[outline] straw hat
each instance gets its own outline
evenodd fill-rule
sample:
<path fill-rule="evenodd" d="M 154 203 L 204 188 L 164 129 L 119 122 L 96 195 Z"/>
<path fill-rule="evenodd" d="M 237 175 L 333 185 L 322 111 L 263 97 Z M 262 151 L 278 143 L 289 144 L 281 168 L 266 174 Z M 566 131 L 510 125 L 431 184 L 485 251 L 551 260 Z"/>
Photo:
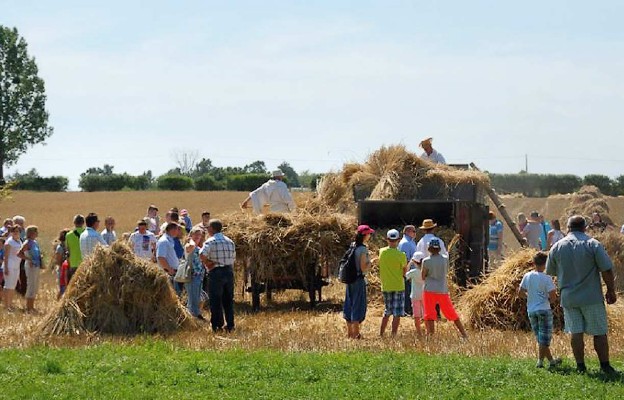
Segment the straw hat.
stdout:
<path fill-rule="evenodd" d="M 424 230 L 435 228 L 438 225 L 431 219 L 426 219 L 424 220 L 423 221 L 422 226 L 419 227 L 419 229 Z"/>
<path fill-rule="evenodd" d="M 420 142 L 419 146 L 422 147 L 426 144 L 432 145 L 431 144 L 433 138 L 431 137 L 429 137 L 424 139 Z"/>

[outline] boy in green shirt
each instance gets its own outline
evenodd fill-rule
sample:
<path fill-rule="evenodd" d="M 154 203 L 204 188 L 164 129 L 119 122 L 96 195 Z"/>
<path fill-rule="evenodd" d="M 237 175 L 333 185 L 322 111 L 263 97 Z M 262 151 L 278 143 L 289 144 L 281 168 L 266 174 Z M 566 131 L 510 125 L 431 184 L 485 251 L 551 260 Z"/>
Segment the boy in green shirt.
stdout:
<path fill-rule="evenodd" d="M 68 259 L 69 267 L 67 275 L 67 284 L 71 279 L 82 261 L 82 256 L 80 248 L 80 241 L 79 239 L 81 234 L 85 229 L 84 227 L 85 219 L 83 215 L 77 214 L 73 220 L 75 228 L 66 234 L 66 246 L 69 254 Z"/>
<path fill-rule="evenodd" d="M 388 246 L 379 250 L 379 267 L 382 293 L 384 298 L 385 308 L 380 329 L 380 336 L 383 336 L 391 315 L 393 316 L 391 332 L 393 337 L 397 333 L 400 321 L 400 317 L 404 316 L 405 286 L 404 275 L 406 271 L 407 261 L 406 254 L 397 249 L 400 238 L 399 230 L 392 229 L 387 232 L 387 240 Z"/>

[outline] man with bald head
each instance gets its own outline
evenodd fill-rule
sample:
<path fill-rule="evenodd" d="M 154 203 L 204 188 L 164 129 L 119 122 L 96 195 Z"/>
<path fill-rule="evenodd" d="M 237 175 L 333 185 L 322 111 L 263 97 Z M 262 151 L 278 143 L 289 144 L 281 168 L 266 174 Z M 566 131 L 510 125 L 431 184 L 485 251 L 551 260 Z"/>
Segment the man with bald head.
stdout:
<path fill-rule="evenodd" d="M 561 302 L 564 312 L 565 330 L 571 334 L 571 345 L 577 365 L 577 371 L 581 373 L 586 372 L 584 357 L 584 333 L 593 336 L 594 348 L 599 358 L 601 370 L 605 373 L 612 374 L 616 373 L 609 361 L 609 356 L 607 316 L 604 301 L 612 305 L 617 299 L 614 283 L 613 265 L 603 245 L 598 241 L 585 233 L 586 223 L 585 219 L 578 214 L 569 218 L 568 223 L 568 235 L 553 245 L 550 251 L 546 266 L 547 274 L 557 277 L 557 284 L 560 290 Z M 601 284 L 601 276 L 607 289 L 604 297 Z"/>

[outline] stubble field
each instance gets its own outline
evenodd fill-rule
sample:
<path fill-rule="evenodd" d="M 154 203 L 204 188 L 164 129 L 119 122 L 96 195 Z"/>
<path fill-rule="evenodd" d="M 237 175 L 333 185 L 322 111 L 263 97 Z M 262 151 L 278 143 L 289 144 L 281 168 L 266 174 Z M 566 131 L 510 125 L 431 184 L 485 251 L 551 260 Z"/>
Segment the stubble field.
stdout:
<path fill-rule="evenodd" d="M 469 331 L 469 341 L 461 341 L 450 323 L 441 322 L 436 337 L 426 340 L 416 338 L 411 320 L 403 319 L 397 338 L 380 338 L 377 334 L 383 308 L 380 300 L 369 302 L 369 312 L 363 327 L 363 341 L 345 341 L 344 322 L 340 316 L 344 286 L 336 281 L 324 289 L 322 303 L 313 311 L 308 310 L 306 294 L 299 291 L 287 291 L 275 294 L 268 304 L 263 295 L 263 310 L 258 313 L 251 313 L 249 294 L 243 292 L 242 282 L 237 282 L 236 299 L 236 332 L 227 335 L 213 334 L 207 324 L 196 330 L 184 331 L 165 337 L 129 337 L 93 335 L 68 337 L 43 338 L 38 335 L 38 324 L 56 302 L 56 290 L 55 276 L 49 269 L 43 273 L 42 283 L 36 305 L 40 312 L 34 316 L 19 311 L 8 313 L 0 307 L 0 348 L 38 349 L 41 345 L 54 348 L 90 348 L 106 345 L 132 346 L 156 339 L 176 348 L 192 351 L 257 351 L 343 353 L 360 352 L 384 353 L 388 352 L 411 353 L 438 357 L 465 356 L 468 363 L 470 359 L 509 358 L 533 367 L 534 339 L 530 334 L 522 332 Z M 11 198 L 3 200 L 0 204 L 0 216 L 25 215 L 28 224 L 34 224 L 40 227 L 42 248 L 50 252 L 53 240 L 60 229 L 71 225 L 73 214 L 80 213 L 97 212 L 101 219 L 108 214 L 116 218 L 118 234 L 132 230 L 137 219 L 143 216 L 148 205 L 152 203 L 159 207 L 162 215 L 166 209 L 175 206 L 188 209 L 196 224 L 202 211 L 209 210 L 214 217 L 237 210 L 246 193 L 236 192 L 128 192 L 106 193 L 44 193 L 14 192 Z M 565 197 L 544 199 L 506 198 L 504 202 L 512 216 L 521 211 L 527 213 L 535 209 L 545 214 L 547 218 L 560 217 L 569 201 Z M 565 357 L 568 368 L 573 364 L 567 336 L 558 332 L 553 338 L 552 353 Z M 624 332 L 610 332 L 611 351 L 616 366 L 621 368 L 624 355 Z M 612 209 L 611 216 L 616 221 L 621 221 L 624 214 L 624 198 L 615 198 L 608 201 Z M 518 247 L 507 228 L 506 241 L 510 250 Z M 596 363 L 592 352 L 588 351 L 592 363 Z M 296 198 L 301 199 L 307 194 L 297 194 Z M 22 308 L 21 297 L 17 303 Z"/>

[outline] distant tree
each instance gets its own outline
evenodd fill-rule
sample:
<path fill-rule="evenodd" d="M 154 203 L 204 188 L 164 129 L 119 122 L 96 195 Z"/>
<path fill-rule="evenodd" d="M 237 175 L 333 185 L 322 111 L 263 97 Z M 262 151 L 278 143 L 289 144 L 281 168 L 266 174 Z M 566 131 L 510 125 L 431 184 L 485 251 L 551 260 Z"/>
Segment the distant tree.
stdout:
<path fill-rule="evenodd" d="M 103 164 L 105 165 L 101 168 L 97 167 L 93 167 L 89 168 L 83 173 L 82 172 L 81 176 L 86 175 L 112 175 L 114 167 L 113 166 L 108 164 Z"/>
<path fill-rule="evenodd" d="M 15 163 L 28 147 L 41 143 L 53 133 L 53 128 L 48 125 L 48 113 L 45 108 L 46 99 L 44 81 L 38 77 L 38 69 L 34 59 L 28 55 L 26 42 L 18 33 L 16 28 L 11 29 L 0 25 L 0 185 L 4 183 L 4 165 L 9 166 Z"/>
<path fill-rule="evenodd" d="M 310 172 L 309 170 L 305 170 L 300 173 L 299 174 L 299 182 L 301 186 L 302 187 L 309 188 L 313 190 L 315 190 L 317 181 L 322 175 L 322 174 Z"/>
<path fill-rule="evenodd" d="M 63 192 L 67 190 L 69 182 L 68 177 L 58 176 L 44 177 L 40 176 L 36 169 L 31 169 L 30 171 L 24 174 L 17 172 L 7 178 L 13 185 L 13 189 L 18 190 L 26 190 L 50 192 Z"/>
<path fill-rule="evenodd" d="M 204 175 L 212 173 L 215 167 L 213 165 L 211 160 L 209 159 L 203 158 L 198 162 L 196 163 L 194 168 L 191 174 L 194 178 L 197 178 Z"/>
<path fill-rule="evenodd" d="M 288 183 L 293 187 L 300 187 L 299 176 L 295 170 L 290 166 L 290 164 L 285 161 L 278 165 L 279 169 L 286 175 Z"/>
<path fill-rule="evenodd" d="M 194 183 L 191 177 L 180 175 L 163 175 L 157 178 L 157 185 L 159 189 L 164 190 L 181 191 L 194 189 L 193 188 Z"/>
<path fill-rule="evenodd" d="M 198 151 L 194 150 L 176 150 L 172 153 L 177 167 L 181 175 L 190 176 L 196 168 L 198 163 L 199 155 Z"/>
<path fill-rule="evenodd" d="M 247 165 L 243 168 L 244 172 L 244 173 L 253 174 L 266 174 L 267 170 L 266 166 L 264 162 L 257 160 L 259 161 L 255 161 L 252 163 Z"/>

